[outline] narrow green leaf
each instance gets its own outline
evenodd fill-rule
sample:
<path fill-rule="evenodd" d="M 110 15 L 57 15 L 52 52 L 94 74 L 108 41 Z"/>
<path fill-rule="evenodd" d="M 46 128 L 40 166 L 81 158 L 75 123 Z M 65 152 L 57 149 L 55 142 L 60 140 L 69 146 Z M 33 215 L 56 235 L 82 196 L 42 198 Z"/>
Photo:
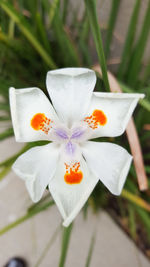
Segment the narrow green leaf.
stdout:
<path fill-rule="evenodd" d="M 42 58 L 47 65 L 52 69 L 56 68 L 56 66 L 53 60 L 52 59 L 43 47 L 36 38 L 32 29 L 25 19 L 24 18 L 24 17 L 17 13 L 17 11 L 7 2 L 3 0 L 0 0 L 0 5 L 5 12 L 15 21 L 19 28 L 25 36 L 33 46 Z"/>
<path fill-rule="evenodd" d="M 135 214 L 135 209 L 134 208 L 130 203 L 128 207 L 129 215 L 129 225 L 130 233 L 133 239 L 135 240 L 136 236 L 136 229 Z"/>
<path fill-rule="evenodd" d="M 49 14 L 49 18 L 50 26 L 52 24 L 56 14 L 59 10 L 60 6 L 60 0 L 53 0 L 50 7 Z"/>
<path fill-rule="evenodd" d="M 140 208 L 135 206 L 135 208 L 140 218 L 145 226 L 146 227 L 149 240 L 150 240 L 150 216 L 147 212 Z"/>
<path fill-rule="evenodd" d="M 40 38 L 40 39 L 43 44 L 45 48 L 48 52 L 50 54 L 51 54 L 51 50 L 50 43 L 48 40 L 48 37 L 44 26 L 43 23 L 40 13 L 36 13 L 36 20 L 38 31 Z"/>
<path fill-rule="evenodd" d="M 140 99 L 139 104 L 145 109 L 150 112 L 150 102 L 146 99 Z M 122 92 L 131 93 L 137 93 L 135 91 L 126 85 L 122 84 L 124 83 L 119 82 L 122 90 L 124 91 Z"/>
<path fill-rule="evenodd" d="M 117 16 L 119 8 L 119 7 L 121 0 L 112 0 L 112 4 L 111 11 L 109 17 L 108 27 L 107 32 L 106 38 L 105 49 L 104 48 L 105 52 L 105 57 L 108 58 L 110 50 L 111 40 L 112 42 L 113 31 L 115 27 L 116 19 L 117 21 Z"/>
<path fill-rule="evenodd" d="M 135 4 L 131 18 L 128 28 L 127 36 L 126 37 L 121 58 L 121 62 L 119 66 L 118 74 L 118 78 L 121 79 L 123 78 L 124 73 L 127 66 L 127 61 L 128 63 L 131 54 L 131 50 L 132 48 L 135 35 L 136 31 L 138 17 L 140 8 L 141 0 L 136 0 Z"/>
<path fill-rule="evenodd" d="M 60 230 L 60 226 L 58 226 L 51 237 L 50 238 L 50 239 L 46 245 L 43 251 L 42 252 L 42 253 L 39 258 L 35 265 L 33 266 L 35 267 L 39 267 L 41 264 L 47 253 L 54 242 L 55 241 L 58 234 Z"/>
<path fill-rule="evenodd" d="M 79 57 L 77 49 L 70 37 L 68 33 L 65 30 L 62 22 L 62 18 L 61 18 L 58 10 L 56 10 L 56 12 L 55 16 L 53 20 L 53 28 L 56 38 L 60 51 L 60 55 L 64 55 L 63 60 L 64 60 L 63 64 L 64 64 L 67 66 L 76 66 L 76 67 L 80 66 L 80 57 Z"/>
<path fill-rule="evenodd" d="M 138 79 L 138 75 L 140 70 L 141 62 L 145 49 L 147 42 L 149 34 L 150 28 L 150 0 L 149 0 L 143 24 L 141 31 L 140 36 L 137 43 L 135 48 L 133 52 L 133 55 L 131 59 L 130 70 L 128 73 L 128 75 L 127 80 L 130 85 L 134 87 Z"/>
<path fill-rule="evenodd" d="M 0 110 L 10 111 L 9 110 L 9 105 L 6 103 L 0 103 Z"/>
<path fill-rule="evenodd" d="M 12 39 L 13 38 L 14 38 L 15 22 L 11 19 L 10 20 L 9 24 L 8 37 Z"/>
<path fill-rule="evenodd" d="M 150 212 L 150 204 L 143 199 L 137 195 L 133 194 L 130 192 L 124 189 L 123 188 L 121 196 L 137 206 L 144 209 L 149 212 Z"/>
<path fill-rule="evenodd" d="M 53 203 L 53 201 L 50 201 L 46 203 L 41 206 L 39 207 L 41 208 L 37 208 L 23 216 L 18 219 L 14 222 L 9 224 L 0 230 L 0 235 L 2 235 L 10 230 L 14 228 L 25 221 L 31 218 L 37 214 L 43 211 L 44 211 L 50 207 Z"/>
<path fill-rule="evenodd" d="M 71 234 L 72 230 L 73 224 L 70 224 L 70 226 L 66 228 L 63 229 L 63 235 L 62 240 L 61 253 L 59 263 L 59 267 L 64 267 L 65 265 L 66 258 L 69 244 Z"/>
<path fill-rule="evenodd" d="M 8 174 L 11 168 L 11 166 L 9 165 L 5 167 L 0 171 L 0 181 Z"/>
<path fill-rule="evenodd" d="M 63 3 L 63 7 L 62 18 L 64 25 L 66 23 L 67 15 L 68 11 L 67 13 L 68 9 L 69 3 L 69 0 L 64 0 Z"/>
<path fill-rule="evenodd" d="M 146 171 L 149 175 L 150 173 L 150 166 L 145 166 Z"/>
<path fill-rule="evenodd" d="M 91 261 L 94 248 L 96 236 L 96 233 L 94 233 L 91 239 L 90 245 L 87 257 L 85 267 L 90 267 L 90 265 Z"/>
<path fill-rule="evenodd" d="M 105 89 L 108 91 L 110 91 L 110 88 L 107 74 L 107 70 L 105 58 L 102 41 L 100 27 L 99 27 L 97 15 L 96 10 L 96 0 L 85 0 L 85 4 L 87 9 L 87 12 L 89 20 L 91 27 L 92 32 L 95 44 L 98 56 L 100 67 L 101 65 L 103 80 L 105 85 Z"/>
<path fill-rule="evenodd" d="M 9 121 L 10 119 L 10 117 L 2 116 L 0 116 L 0 121 Z"/>
<path fill-rule="evenodd" d="M 13 129 L 11 128 L 8 129 L 4 131 L 5 132 L 0 133 L 0 141 L 5 139 L 9 137 L 14 135 Z"/>
<path fill-rule="evenodd" d="M 143 76 L 143 79 L 142 84 L 146 83 L 144 82 L 149 82 L 150 80 L 150 61 L 145 68 Z"/>
<path fill-rule="evenodd" d="M 83 64 L 89 66 L 93 65 L 92 64 L 92 60 L 89 49 L 88 44 L 87 46 L 89 39 L 89 27 L 90 27 L 88 18 L 87 16 L 87 12 L 85 12 L 85 14 L 84 18 L 82 22 L 82 27 L 80 31 L 79 29 L 79 49 L 80 49 L 83 61 Z"/>

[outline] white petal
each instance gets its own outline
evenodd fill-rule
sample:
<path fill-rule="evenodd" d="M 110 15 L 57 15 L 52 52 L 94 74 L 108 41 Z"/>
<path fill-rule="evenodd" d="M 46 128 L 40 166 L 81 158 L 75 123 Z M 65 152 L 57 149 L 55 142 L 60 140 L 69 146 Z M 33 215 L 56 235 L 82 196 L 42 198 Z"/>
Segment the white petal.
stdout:
<path fill-rule="evenodd" d="M 46 81 L 49 94 L 55 108 L 60 118 L 70 126 L 72 125 L 73 121 L 79 120 L 83 118 L 87 110 L 92 94 L 96 81 L 96 77 L 95 72 L 89 69 L 83 68 L 63 68 L 65 69 L 60 69 L 48 72 L 47 75 L 47 81 Z"/>
<path fill-rule="evenodd" d="M 62 215 L 64 220 L 63 225 L 66 227 L 71 223 L 85 203 L 96 185 L 98 181 L 98 178 L 97 178 L 90 172 L 84 159 L 82 158 L 80 161 L 81 166 L 81 170 L 83 174 L 83 178 L 81 182 L 77 184 L 69 184 L 65 182 L 64 177 L 65 173 L 64 162 L 60 160 L 54 179 L 51 180 L 49 185 L 49 189 L 57 205 L 59 210 Z"/>
<path fill-rule="evenodd" d="M 82 146 L 83 151 L 83 155 L 89 167 L 96 177 L 100 179 L 103 183 L 112 193 L 116 195 L 120 195 L 126 179 L 130 166 L 132 160 L 132 156 L 123 148 L 115 144 L 102 142 L 103 143 L 101 143 L 89 141 Z"/>
<path fill-rule="evenodd" d="M 34 130 L 31 126 L 31 120 L 35 114 L 40 113 L 44 113 L 46 117 L 54 121 L 58 120 L 57 116 L 50 102 L 44 93 L 38 88 L 32 88 L 20 89 L 10 88 L 10 103 L 12 120 L 16 139 L 16 141 L 21 142 L 27 142 L 39 140 L 49 140 L 49 137 L 42 130 L 38 131 Z"/>
<path fill-rule="evenodd" d="M 55 174 L 56 168 L 58 162 L 59 150 L 57 146 L 55 144 L 51 143 L 51 144 L 36 147 L 32 148 L 20 156 L 15 162 L 12 167 L 14 171 L 19 177 L 25 181 L 27 189 L 30 195 L 31 199 L 35 202 L 39 201 L 41 198 L 46 187 Z"/>
<path fill-rule="evenodd" d="M 101 126 L 99 123 L 97 128 L 93 129 L 89 127 L 89 131 L 91 132 L 91 138 L 95 138 L 104 136 L 107 137 L 112 137 L 121 135 L 125 130 L 139 99 L 144 97 L 144 95 L 143 94 L 139 94 L 109 93 L 101 93 L 95 92 L 92 97 L 90 106 L 89 106 L 87 115 L 85 116 L 89 117 L 92 114 L 94 110 L 102 110 L 105 115 L 107 119 L 106 125 Z"/>

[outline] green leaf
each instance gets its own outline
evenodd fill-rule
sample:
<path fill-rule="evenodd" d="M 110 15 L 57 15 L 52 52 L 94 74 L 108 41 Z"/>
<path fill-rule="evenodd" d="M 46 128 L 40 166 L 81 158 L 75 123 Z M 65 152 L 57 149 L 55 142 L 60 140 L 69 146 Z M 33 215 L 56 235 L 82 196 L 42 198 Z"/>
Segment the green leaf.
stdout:
<path fill-rule="evenodd" d="M 146 99 L 140 99 L 139 104 L 145 109 L 150 112 L 150 102 Z M 124 91 L 122 92 L 131 93 L 135 93 L 137 92 L 133 90 L 135 89 L 132 89 L 126 85 L 121 82 L 119 82 L 122 90 Z"/>
<path fill-rule="evenodd" d="M 53 28 L 58 45 L 58 53 L 60 49 L 60 55 L 64 55 L 63 57 L 64 63 L 67 67 L 69 66 L 73 66 L 77 67 L 80 66 L 80 58 L 78 54 L 77 48 L 74 43 L 70 37 L 68 33 L 64 28 L 62 21 L 62 19 L 60 16 L 59 10 L 57 8 L 53 22 Z"/>
<path fill-rule="evenodd" d="M 69 224 L 71 225 L 68 227 L 63 229 L 63 235 L 62 239 L 61 252 L 59 263 L 59 267 L 64 267 L 65 265 L 66 258 L 69 245 L 70 238 L 72 230 L 73 224 Z"/>
<path fill-rule="evenodd" d="M 149 212 L 150 212 L 150 204 L 143 199 L 137 195 L 135 195 L 128 191 L 124 189 L 123 188 L 121 196 L 129 201 L 133 204 L 134 204 L 139 207 L 144 209 Z"/>
<path fill-rule="evenodd" d="M 150 29 L 150 0 L 149 0 L 143 24 L 141 31 L 140 36 L 135 47 L 134 52 L 133 50 L 133 55 L 131 59 L 130 70 L 128 73 L 128 75 L 127 80 L 130 85 L 134 87 L 138 79 L 138 75 L 140 70 L 141 62 L 143 56 L 143 52 L 144 53 L 148 38 Z"/>
<path fill-rule="evenodd" d="M 14 135 L 13 129 L 11 128 L 8 129 L 4 131 L 5 132 L 0 133 L 0 141 L 5 139 Z"/>
<path fill-rule="evenodd" d="M 150 216 L 147 212 L 142 209 L 138 207 L 134 207 L 136 208 L 136 211 L 138 214 L 143 223 L 144 224 L 147 231 L 149 242 L 150 240 Z"/>
<path fill-rule="evenodd" d="M 134 208 L 130 203 L 128 207 L 129 215 L 129 227 L 130 233 L 133 239 L 135 240 L 136 236 L 136 228 L 135 213 L 135 209 Z"/>
<path fill-rule="evenodd" d="M 69 0 L 64 0 L 63 3 L 63 7 L 62 18 L 64 25 L 66 22 L 67 17 L 69 2 Z"/>
<path fill-rule="evenodd" d="M 0 173 L 0 181 L 8 174 L 11 168 L 11 166 L 9 165 L 5 167 L 4 166 L 1 172 Z"/>
<path fill-rule="evenodd" d="M 94 248 L 96 236 L 96 232 L 95 232 L 92 237 L 91 240 L 89 249 L 86 261 L 85 267 L 90 267 L 90 265 L 91 261 Z"/>
<path fill-rule="evenodd" d="M 140 8 L 141 0 L 136 0 L 135 4 L 131 18 L 128 28 L 127 36 L 126 37 L 121 58 L 121 62 L 119 66 L 118 74 L 118 78 L 121 79 L 123 79 L 123 76 L 129 60 L 130 59 L 131 51 L 133 44 L 134 39 L 136 31 L 138 17 Z M 129 70 L 130 72 L 130 67 Z"/>
<path fill-rule="evenodd" d="M 9 110 L 9 105 L 6 103 L 0 103 L 0 110 L 10 111 Z"/>
<path fill-rule="evenodd" d="M 35 267 L 39 267 L 41 264 L 47 253 L 56 239 L 57 236 L 60 230 L 60 226 L 58 226 L 51 237 L 50 238 L 50 239 L 44 248 L 44 250 L 43 250 L 41 255 L 40 256 L 38 260 L 34 266 Z"/>
<path fill-rule="evenodd" d="M 87 12 L 89 20 L 91 27 L 92 32 L 95 44 L 98 56 L 100 66 L 101 66 L 102 71 L 102 75 L 105 86 L 105 89 L 108 91 L 110 91 L 110 88 L 107 73 L 107 69 L 106 64 L 103 47 L 101 35 L 100 27 L 99 27 L 97 15 L 96 10 L 96 0 L 85 0 L 85 4 L 87 9 Z"/>
<path fill-rule="evenodd" d="M 111 11 L 109 17 L 108 27 L 107 31 L 106 40 L 105 47 L 104 51 L 105 49 L 105 54 L 106 58 L 108 58 L 110 50 L 111 40 L 112 42 L 113 31 L 115 27 L 116 19 L 117 21 L 117 16 L 119 8 L 119 7 L 121 0 L 112 0 L 112 4 Z"/>
<path fill-rule="evenodd" d="M 52 59 L 40 43 L 36 38 L 34 33 L 32 29 L 28 23 L 24 18 L 24 17 L 19 14 L 18 13 L 13 7 L 12 5 L 11 5 L 7 2 L 3 0 L 0 0 L 0 5 L 2 8 L 15 22 L 24 35 L 33 46 L 42 58 L 47 65 L 52 69 L 56 68 L 56 66 L 53 60 Z"/>
<path fill-rule="evenodd" d="M 43 23 L 40 13 L 36 13 L 36 22 L 37 26 L 40 39 L 40 40 L 43 44 L 43 45 L 49 54 L 51 54 L 51 50 L 50 43 L 48 39 L 48 37 L 44 26 Z"/>
<path fill-rule="evenodd" d="M 14 228 L 20 224 L 33 217 L 39 213 L 44 211 L 50 207 L 52 204 L 53 206 L 53 201 L 50 201 L 35 209 L 30 212 L 29 212 L 25 215 L 21 217 L 14 222 L 9 224 L 3 228 L 1 229 L 0 230 L 0 235 L 2 235 L 10 230 Z"/>
<path fill-rule="evenodd" d="M 10 117 L 2 116 L 0 116 L 0 121 L 9 121 L 10 119 Z"/>

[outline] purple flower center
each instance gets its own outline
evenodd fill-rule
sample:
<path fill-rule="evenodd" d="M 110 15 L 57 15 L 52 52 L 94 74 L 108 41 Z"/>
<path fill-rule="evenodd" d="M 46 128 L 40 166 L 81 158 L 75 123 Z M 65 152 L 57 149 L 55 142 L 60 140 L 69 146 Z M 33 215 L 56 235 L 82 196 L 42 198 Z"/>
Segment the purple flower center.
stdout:
<path fill-rule="evenodd" d="M 69 155 L 73 155 L 75 151 L 75 144 L 73 144 L 70 140 L 66 145 L 66 150 Z"/>
<path fill-rule="evenodd" d="M 84 131 L 79 129 L 77 130 L 73 133 L 71 137 L 72 139 L 79 138 L 83 135 Z"/>
<path fill-rule="evenodd" d="M 63 139 L 68 139 L 68 136 L 66 132 L 64 131 L 66 130 L 60 129 L 56 129 L 55 131 L 57 136 L 58 136 Z"/>

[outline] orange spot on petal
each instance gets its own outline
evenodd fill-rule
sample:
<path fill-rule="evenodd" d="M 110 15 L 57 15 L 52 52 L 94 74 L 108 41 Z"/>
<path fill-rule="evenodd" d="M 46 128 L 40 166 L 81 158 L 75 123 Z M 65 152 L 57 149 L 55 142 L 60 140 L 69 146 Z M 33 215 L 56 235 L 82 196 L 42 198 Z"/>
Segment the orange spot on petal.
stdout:
<path fill-rule="evenodd" d="M 98 123 L 103 126 L 107 123 L 107 118 L 103 111 L 101 110 L 94 110 L 93 114 L 92 114 L 95 118 Z"/>
<path fill-rule="evenodd" d="M 73 169 L 70 169 L 70 173 L 67 173 L 66 171 L 64 178 L 65 182 L 68 184 L 78 184 L 82 181 L 83 177 L 83 173 L 80 171 L 76 171 L 78 172 L 71 170 Z"/>
<path fill-rule="evenodd" d="M 36 113 L 38 114 L 35 114 L 31 120 L 31 125 L 33 129 L 38 131 L 39 130 L 42 128 L 44 121 L 45 123 L 46 118 L 45 114 L 41 113 Z"/>

